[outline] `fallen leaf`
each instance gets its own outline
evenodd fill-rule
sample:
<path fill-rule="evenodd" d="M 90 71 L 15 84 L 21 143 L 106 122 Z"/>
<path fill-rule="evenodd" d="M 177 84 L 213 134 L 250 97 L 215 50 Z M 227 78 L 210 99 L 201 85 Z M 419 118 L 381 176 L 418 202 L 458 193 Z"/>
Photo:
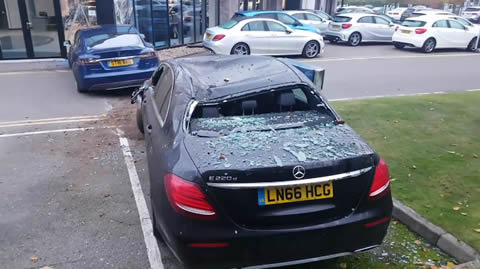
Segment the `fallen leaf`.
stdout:
<path fill-rule="evenodd" d="M 461 212 L 460 214 L 464 216 L 465 216 L 469 215 L 465 212 Z"/>
<path fill-rule="evenodd" d="M 413 170 L 414 169 L 417 169 L 416 165 L 412 165 Z"/>
<path fill-rule="evenodd" d="M 420 240 L 416 240 L 415 243 L 416 245 L 420 245 L 421 243 L 421 241 Z"/>
<path fill-rule="evenodd" d="M 455 154 L 457 152 L 453 151 L 447 151 L 447 153 L 451 154 Z"/>
<path fill-rule="evenodd" d="M 474 158 L 478 158 L 479 156 L 478 155 L 474 153 L 473 156 Z"/>
<path fill-rule="evenodd" d="M 29 259 L 34 263 L 35 263 L 39 261 L 39 258 L 37 256 L 33 256 Z"/>
<path fill-rule="evenodd" d="M 397 120 L 393 120 L 394 123 L 399 123 L 399 121 Z"/>
<path fill-rule="evenodd" d="M 389 181 L 393 182 L 396 181 L 396 178 L 393 178 Z"/>
<path fill-rule="evenodd" d="M 423 265 L 424 263 L 420 261 L 418 261 L 414 263 L 416 264 L 414 265 Z"/>
<path fill-rule="evenodd" d="M 448 262 L 446 266 L 447 268 L 451 268 L 455 266 L 456 265 L 452 262 Z"/>
<path fill-rule="evenodd" d="M 432 107 L 431 109 L 430 107 L 430 111 L 432 111 L 436 109 Z"/>
<path fill-rule="evenodd" d="M 408 177 L 411 177 L 411 174 L 409 172 Z"/>
<path fill-rule="evenodd" d="M 427 248 L 426 247 L 422 247 L 422 251 L 425 252 L 427 251 Z"/>
<path fill-rule="evenodd" d="M 460 210 L 461 207 L 457 206 L 456 206 L 452 208 L 455 212 L 456 211 Z"/>
<path fill-rule="evenodd" d="M 480 233 L 480 229 L 474 229 L 475 232 Z"/>
<path fill-rule="evenodd" d="M 341 263 L 340 262 L 339 267 L 343 269 L 347 268 L 347 264 L 345 263 Z"/>
<path fill-rule="evenodd" d="M 394 225 L 398 224 L 398 221 L 394 220 L 395 221 L 392 221 L 393 226 Z"/>

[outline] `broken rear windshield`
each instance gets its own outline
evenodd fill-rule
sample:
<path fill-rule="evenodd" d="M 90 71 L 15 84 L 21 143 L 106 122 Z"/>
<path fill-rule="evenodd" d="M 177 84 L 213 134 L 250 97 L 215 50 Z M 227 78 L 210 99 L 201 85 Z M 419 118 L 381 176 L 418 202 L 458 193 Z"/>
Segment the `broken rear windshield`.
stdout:
<path fill-rule="evenodd" d="M 236 99 L 218 104 L 204 105 L 197 106 L 190 121 L 190 130 L 193 135 L 208 137 L 215 137 L 240 132 L 254 132 L 258 131 L 267 132 L 275 132 L 281 130 L 309 127 L 318 125 L 333 124 L 335 119 L 328 108 L 324 106 L 320 99 L 310 90 L 299 87 L 277 91 L 270 91 L 263 93 Z"/>

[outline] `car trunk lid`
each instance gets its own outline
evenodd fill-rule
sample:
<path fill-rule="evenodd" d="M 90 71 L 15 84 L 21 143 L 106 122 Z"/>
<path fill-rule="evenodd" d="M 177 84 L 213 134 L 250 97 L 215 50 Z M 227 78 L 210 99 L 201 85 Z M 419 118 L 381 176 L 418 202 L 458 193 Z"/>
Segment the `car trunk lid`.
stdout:
<path fill-rule="evenodd" d="M 197 134 L 185 138 L 184 142 L 205 184 L 206 192 L 212 199 L 216 207 L 235 223 L 244 227 L 260 229 L 285 228 L 319 224 L 335 220 L 352 214 L 360 202 L 367 197 L 369 187 L 373 179 L 375 156 L 374 151 L 345 124 L 320 123 L 315 125 L 298 128 L 290 128 L 265 131 L 246 131 L 215 137 L 203 137 Z M 260 194 L 278 196 L 274 199 L 283 198 L 293 191 L 295 186 L 309 186 L 321 192 L 320 188 L 329 189 L 334 193 L 325 196 L 321 199 L 293 202 L 291 198 L 288 203 L 262 205 Z M 192 121 L 192 125 L 196 124 L 213 126 L 228 125 L 242 126 L 243 120 L 237 117 L 226 119 L 201 119 L 207 121 L 199 122 Z M 285 117 L 302 117 L 308 120 L 312 115 L 291 113 Z M 251 123 L 256 121 L 261 122 L 261 116 L 252 116 L 245 119 Z M 303 178 L 295 175 L 299 166 L 303 171 Z M 269 188 L 268 194 L 264 188 L 269 186 L 278 186 L 277 190 Z M 309 190 L 303 187 L 302 193 Z"/>

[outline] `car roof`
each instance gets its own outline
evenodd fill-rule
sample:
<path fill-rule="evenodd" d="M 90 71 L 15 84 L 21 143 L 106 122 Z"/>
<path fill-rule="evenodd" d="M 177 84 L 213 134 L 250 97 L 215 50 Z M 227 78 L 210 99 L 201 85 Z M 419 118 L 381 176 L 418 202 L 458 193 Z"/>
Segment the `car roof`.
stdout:
<path fill-rule="evenodd" d="M 454 14 L 448 11 L 436 9 L 422 9 L 424 10 L 419 10 L 413 13 L 419 12 L 420 13 L 425 13 L 427 15 L 431 14 L 448 15 L 452 15 Z M 440 13 L 444 13 L 445 14 L 440 14 Z"/>
<path fill-rule="evenodd" d="M 137 34 L 138 32 L 136 28 L 134 26 L 130 25 L 101 25 L 97 26 L 93 26 L 88 28 L 77 30 L 85 36 L 90 36 L 95 34 L 104 33 L 109 33 L 130 34 Z"/>
<path fill-rule="evenodd" d="M 379 16 L 378 14 L 368 13 L 341 13 L 334 16 L 337 17 L 350 17 L 354 19 L 357 18 L 365 16 Z"/>
<path fill-rule="evenodd" d="M 447 19 L 451 19 L 447 16 L 449 15 L 424 15 L 420 16 L 408 18 L 405 20 L 410 20 L 412 21 L 419 20 L 427 22 L 427 23 L 430 22 L 443 19 L 443 20 Z"/>
<path fill-rule="evenodd" d="M 287 62 L 279 58 L 260 56 L 234 56 L 211 55 L 205 56 L 172 59 L 165 62 L 174 68 L 176 74 L 175 85 L 176 89 L 183 92 L 188 95 L 189 99 L 195 99 L 201 102 L 207 102 L 245 94 L 263 89 L 265 90 L 293 84 L 303 84 L 314 85 L 300 71 Z"/>
<path fill-rule="evenodd" d="M 282 11 L 239 11 L 235 13 L 238 14 L 240 14 L 246 16 L 253 16 L 261 14 L 269 14 L 273 13 L 280 14 L 287 14 L 286 12 Z"/>

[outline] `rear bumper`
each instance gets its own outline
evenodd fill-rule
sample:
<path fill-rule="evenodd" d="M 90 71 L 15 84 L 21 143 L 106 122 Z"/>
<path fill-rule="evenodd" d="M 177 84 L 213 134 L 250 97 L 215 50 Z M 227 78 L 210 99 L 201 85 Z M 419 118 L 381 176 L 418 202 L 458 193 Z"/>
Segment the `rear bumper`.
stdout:
<path fill-rule="evenodd" d="M 228 268 L 237 267 L 266 268 L 305 263 L 338 257 L 369 249 L 381 244 L 386 234 L 392 210 L 392 196 L 388 195 L 376 202 L 374 208 L 361 210 L 347 217 L 331 222 L 313 226 L 270 230 L 256 230 L 248 229 L 219 220 L 218 223 L 192 221 L 180 216 L 168 216 L 165 226 L 156 228 L 166 233 L 164 237 L 176 256 L 184 263 L 195 268 L 211 268 L 215 266 Z M 211 248 L 190 247 L 190 243 L 202 243 L 227 243 L 227 246 Z M 384 218 L 382 223 L 368 227 L 364 225 Z M 154 215 L 159 216 L 162 212 L 158 212 Z M 162 219 L 157 219 L 158 224 Z"/>
<path fill-rule="evenodd" d="M 225 55 L 230 55 L 230 53 L 231 47 L 226 44 L 220 40 L 221 41 L 217 41 L 205 40 L 204 38 L 203 43 L 202 41 L 204 47 L 209 50 L 216 54 Z"/>
<path fill-rule="evenodd" d="M 427 39 L 420 35 L 413 35 L 399 34 L 395 33 L 392 38 L 392 43 L 401 44 L 407 46 L 419 48 L 421 48 L 426 40 Z"/>
<path fill-rule="evenodd" d="M 337 32 L 329 30 L 328 30 L 324 32 L 324 36 L 323 34 L 325 40 L 334 41 L 341 41 L 345 42 L 348 40 L 349 34 L 350 33 L 341 32 Z"/>
<path fill-rule="evenodd" d="M 156 69 L 158 67 L 152 67 L 154 68 L 145 69 L 129 70 L 113 72 L 99 73 L 83 74 L 79 73 L 75 75 L 76 80 L 79 87 L 85 90 L 93 91 L 102 90 L 113 90 L 117 89 L 141 86 L 146 79 L 150 78 L 152 74 Z"/>

